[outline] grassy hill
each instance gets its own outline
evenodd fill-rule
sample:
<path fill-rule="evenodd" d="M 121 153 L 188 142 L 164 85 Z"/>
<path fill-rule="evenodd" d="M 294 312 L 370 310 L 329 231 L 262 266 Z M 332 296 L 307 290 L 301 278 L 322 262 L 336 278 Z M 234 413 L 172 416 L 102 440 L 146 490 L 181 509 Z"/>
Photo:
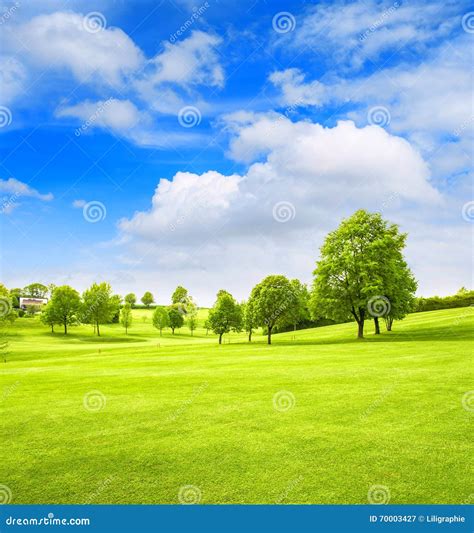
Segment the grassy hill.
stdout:
<path fill-rule="evenodd" d="M 76 326 L 67 337 L 52 333 L 36 319 L 20 319 L 13 325 L 7 364 L 0 363 L 0 403 L 3 459 L 0 465 L 0 483 L 9 487 L 13 495 L 12 503 L 178 503 L 181 488 L 190 485 L 191 497 L 198 493 L 203 503 L 367 503 L 370 488 L 379 484 L 394 503 L 472 503 L 471 468 L 466 461 L 472 451 L 469 437 L 474 415 L 474 406 L 461 403 L 466 392 L 474 389 L 472 374 L 473 308 L 463 308 L 414 314 L 394 325 L 394 331 L 374 337 L 371 324 L 367 324 L 367 339 L 358 342 L 354 323 L 274 335 L 274 345 L 268 346 L 260 333 L 250 345 L 243 334 L 230 334 L 222 346 L 200 326 L 192 338 L 184 327 L 175 337 L 168 333 L 161 338 L 151 325 L 151 311 L 134 311 L 135 321 L 127 337 L 120 325 L 104 326 L 102 338 L 93 337 L 91 326 Z"/>

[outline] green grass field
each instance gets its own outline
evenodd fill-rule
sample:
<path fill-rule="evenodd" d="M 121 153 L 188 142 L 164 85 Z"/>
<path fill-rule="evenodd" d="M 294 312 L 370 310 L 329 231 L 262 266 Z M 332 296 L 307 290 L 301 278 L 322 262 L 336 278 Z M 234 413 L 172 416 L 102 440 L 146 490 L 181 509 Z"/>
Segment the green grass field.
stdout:
<path fill-rule="evenodd" d="M 66 338 L 59 332 L 53 335 L 36 319 L 19 318 L 12 327 L 8 363 L 0 363 L 1 447 L 0 484 L 10 488 L 13 503 L 179 503 L 178 493 L 190 484 L 190 499 L 200 493 L 201 503 L 367 503 L 369 487 L 380 484 L 392 503 L 473 503 L 471 434 L 474 412 L 462 403 L 463 395 L 474 388 L 472 377 L 473 308 L 463 308 L 410 315 L 405 321 L 394 323 L 394 331 L 375 337 L 368 322 L 366 339 L 358 342 L 354 323 L 274 335 L 274 344 L 268 347 L 260 333 L 250 345 L 244 335 L 230 334 L 222 346 L 201 328 L 191 337 L 184 327 L 175 337 L 167 333 L 161 339 L 151 325 L 151 311 L 134 311 L 135 321 L 127 337 L 120 325 L 103 326 L 101 338 L 94 337 L 90 326 L 74 327 Z"/>

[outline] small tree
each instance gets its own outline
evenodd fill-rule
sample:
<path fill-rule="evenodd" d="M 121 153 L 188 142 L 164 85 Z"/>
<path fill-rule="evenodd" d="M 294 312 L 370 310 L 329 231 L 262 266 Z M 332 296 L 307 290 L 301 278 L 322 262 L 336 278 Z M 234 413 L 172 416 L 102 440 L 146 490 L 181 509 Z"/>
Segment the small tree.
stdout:
<path fill-rule="evenodd" d="M 283 324 L 288 323 L 290 317 L 295 311 L 295 309 L 298 305 L 298 299 L 289 280 L 285 276 L 279 275 L 272 275 L 267 277 L 252 289 L 250 300 L 255 316 L 256 324 L 266 327 L 267 333 L 267 342 L 271 345 L 271 337 L 274 327 L 279 323 Z"/>
<path fill-rule="evenodd" d="M 133 308 L 136 303 L 137 299 L 135 294 L 133 293 L 128 293 L 124 298 L 125 303 L 129 304 L 132 308 Z"/>
<path fill-rule="evenodd" d="M 29 297 L 40 298 L 45 298 L 49 291 L 48 287 L 40 283 L 33 283 L 26 286 L 23 290 L 23 296 Z"/>
<path fill-rule="evenodd" d="M 290 280 L 290 282 L 295 298 L 295 304 L 290 307 L 288 314 L 288 324 L 292 326 L 295 332 L 299 322 L 309 319 L 309 292 L 306 286 L 297 279 Z"/>
<path fill-rule="evenodd" d="M 65 285 L 56 288 L 48 305 L 49 307 L 49 313 L 54 316 L 58 324 L 62 324 L 64 328 L 64 333 L 66 336 L 68 326 L 77 322 L 81 307 L 81 300 L 78 292 L 70 286 Z"/>
<path fill-rule="evenodd" d="M 231 330 L 240 331 L 242 324 L 242 310 L 231 294 L 224 290 L 220 290 L 217 294 L 217 298 L 215 303 L 209 314 L 209 322 L 213 331 L 219 336 L 219 344 L 222 344 L 222 335 L 231 331 Z"/>
<path fill-rule="evenodd" d="M 172 331 L 173 336 L 175 333 L 175 329 L 179 329 L 183 326 L 184 322 L 183 314 L 177 306 L 174 305 L 168 308 L 169 325 Z"/>
<path fill-rule="evenodd" d="M 251 299 L 247 302 L 242 302 L 241 306 L 243 317 L 243 328 L 248 335 L 248 341 L 251 342 L 252 338 L 253 331 L 256 327 L 256 322 L 254 309 Z"/>
<path fill-rule="evenodd" d="M 127 303 L 122 307 L 120 314 L 120 322 L 125 329 L 126 334 L 128 334 L 128 328 L 131 327 L 133 318 L 131 308 L 131 304 Z"/>
<path fill-rule="evenodd" d="M 191 332 L 191 336 L 193 336 L 193 332 L 197 327 L 197 315 L 198 311 L 196 305 L 190 296 L 187 303 L 186 312 L 186 322 Z"/>
<path fill-rule="evenodd" d="M 148 309 L 153 302 L 154 304 L 154 298 L 151 292 L 147 291 L 148 292 L 145 292 L 141 299 L 141 301 Z"/>
<path fill-rule="evenodd" d="M 209 319 L 206 319 L 204 323 L 204 327 L 206 330 L 206 335 L 210 334 L 209 333 L 210 328 L 211 330 L 211 325 Z"/>
<path fill-rule="evenodd" d="M 54 326 L 61 323 L 61 319 L 57 314 L 57 312 L 54 306 L 50 300 L 47 305 L 43 307 L 41 312 L 40 319 L 42 323 L 51 327 L 51 332 L 54 333 Z"/>
<path fill-rule="evenodd" d="M 170 326 L 170 321 L 168 312 L 165 308 L 161 307 L 156 307 L 153 313 L 152 321 L 154 327 L 158 329 L 160 333 L 160 336 L 162 336 L 162 330 L 165 328 Z"/>
<path fill-rule="evenodd" d="M 95 328 L 97 335 L 100 336 L 100 324 L 110 323 L 118 311 L 120 304 L 120 297 L 112 295 L 112 290 L 110 284 L 103 282 L 99 284 L 95 283 L 87 290 L 83 294 L 83 318 L 85 322 L 93 324 Z M 57 294 L 55 290 L 54 295 Z"/>
<path fill-rule="evenodd" d="M 181 286 L 178 286 L 175 290 L 172 295 L 172 304 L 186 304 L 188 300 L 188 290 Z"/>

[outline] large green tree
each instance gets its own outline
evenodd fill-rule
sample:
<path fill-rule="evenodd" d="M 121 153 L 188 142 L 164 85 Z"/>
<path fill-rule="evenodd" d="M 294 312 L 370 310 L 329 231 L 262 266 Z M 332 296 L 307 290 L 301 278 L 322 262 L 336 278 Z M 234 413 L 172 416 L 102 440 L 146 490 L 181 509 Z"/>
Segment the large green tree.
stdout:
<path fill-rule="evenodd" d="M 170 325 L 170 321 L 168 311 L 163 307 L 156 307 L 153 313 L 152 320 L 153 326 L 159 330 L 161 337 L 162 335 L 162 330 Z"/>
<path fill-rule="evenodd" d="M 13 303 L 12 298 L 10 292 L 4 285 L 0 283 L 0 327 L 5 327 L 13 322 L 17 317 L 17 313 L 13 309 Z"/>
<path fill-rule="evenodd" d="M 112 294 L 112 290 L 110 284 L 103 282 L 99 284 L 95 283 L 83 293 L 83 320 L 87 323 L 93 324 L 97 335 L 100 336 L 100 324 L 111 323 L 114 317 L 118 312 L 120 305 L 120 297 Z M 54 293 L 56 293 L 57 288 Z"/>
<path fill-rule="evenodd" d="M 285 276 L 279 275 L 270 275 L 253 288 L 249 301 L 253 307 L 255 315 L 256 324 L 264 327 L 267 332 L 267 342 L 271 345 L 271 337 L 274 327 L 278 324 L 284 324 L 288 323 L 298 304 L 298 299 L 289 280 Z"/>
<path fill-rule="evenodd" d="M 209 313 L 209 323 L 213 332 L 219 336 L 219 344 L 222 344 L 222 338 L 223 334 L 228 333 L 232 330 L 236 331 L 240 331 L 242 324 L 242 309 L 230 293 L 224 290 L 220 290 L 217 294 L 217 299 Z"/>
<path fill-rule="evenodd" d="M 81 309 L 81 301 L 79 293 L 70 286 L 64 285 L 55 288 L 49 303 L 47 313 L 51 315 L 57 323 L 63 325 L 64 329 L 64 334 L 67 334 L 68 326 L 72 324 L 77 323 Z M 51 326 L 51 321 L 47 323 Z"/>
<path fill-rule="evenodd" d="M 313 317 L 322 316 L 339 321 L 354 319 L 358 326 L 358 337 L 363 339 L 365 319 L 375 317 L 377 327 L 378 320 L 385 312 L 383 305 L 385 294 L 389 289 L 393 291 L 395 277 L 400 267 L 400 260 L 407 235 L 399 232 L 398 226 L 385 221 L 379 213 L 370 213 L 364 210 L 359 210 L 350 217 L 344 220 L 336 230 L 328 234 L 320 252 L 320 258 L 315 269 L 312 299 L 313 306 L 312 311 Z"/>

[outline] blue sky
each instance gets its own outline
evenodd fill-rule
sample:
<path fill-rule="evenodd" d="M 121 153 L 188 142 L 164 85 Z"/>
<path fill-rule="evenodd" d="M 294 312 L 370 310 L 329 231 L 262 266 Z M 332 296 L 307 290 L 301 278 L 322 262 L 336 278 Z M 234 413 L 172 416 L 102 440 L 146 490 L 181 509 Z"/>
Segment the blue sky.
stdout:
<path fill-rule="evenodd" d="M 474 15 L 468 2 L 320 2 L 240 1 L 47 1 L 29 3 L 0 1 L 1 40 L 0 74 L 2 281 L 11 288 L 35 281 L 71 284 L 81 290 L 94 281 L 108 280 L 118 293 L 152 291 L 163 304 L 177 284 L 185 284 L 201 305 L 211 303 L 217 290 L 224 287 L 243 299 L 255 283 L 268 273 L 282 273 L 309 282 L 324 235 L 359 207 L 381 212 L 408 232 L 407 258 L 419 282 L 419 294 L 448 294 L 471 284 L 472 186 L 472 49 Z"/>

